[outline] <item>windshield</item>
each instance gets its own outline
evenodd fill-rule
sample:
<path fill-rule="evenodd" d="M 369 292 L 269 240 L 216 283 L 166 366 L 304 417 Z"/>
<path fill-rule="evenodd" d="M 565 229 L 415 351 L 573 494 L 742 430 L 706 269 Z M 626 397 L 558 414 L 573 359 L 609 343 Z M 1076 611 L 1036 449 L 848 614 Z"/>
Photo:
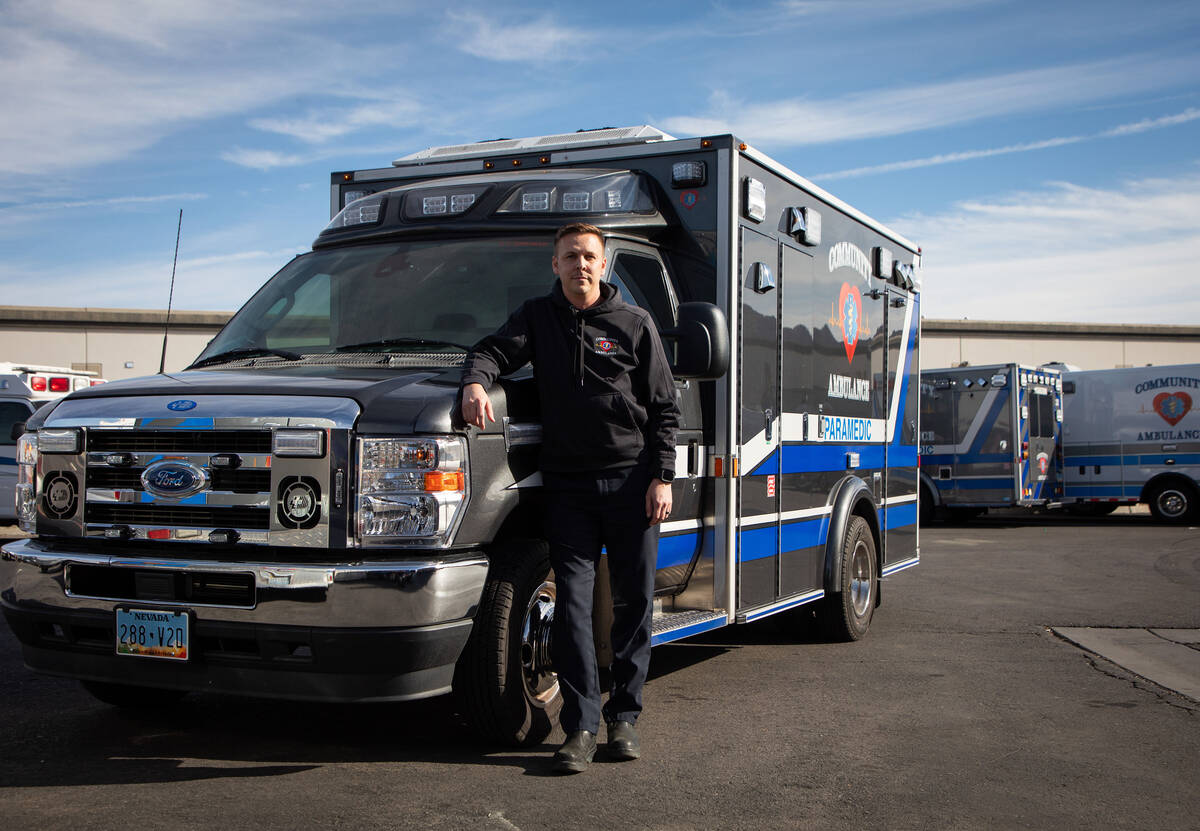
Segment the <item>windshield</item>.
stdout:
<path fill-rule="evenodd" d="M 380 351 L 455 349 L 455 343 L 468 346 L 497 329 L 518 306 L 528 298 L 546 294 L 555 279 L 550 267 L 553 238 L 539 237 L 458 239 L 437 241 L 400 241 L 317 251 L 296 258 L 260 289 L 201 354 L 197 362 L 223 353 L 251 349 L 320 353 L 345 348 L 362 349 L 365 343 Z"/>

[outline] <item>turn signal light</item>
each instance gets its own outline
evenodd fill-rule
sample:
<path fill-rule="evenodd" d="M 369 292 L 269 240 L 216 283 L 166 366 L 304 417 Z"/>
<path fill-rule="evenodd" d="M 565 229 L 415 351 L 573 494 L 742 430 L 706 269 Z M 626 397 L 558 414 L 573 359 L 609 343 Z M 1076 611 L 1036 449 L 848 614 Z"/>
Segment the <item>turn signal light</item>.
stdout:
<path fill-rule="evenodd" d="M 424 491 L 429 492 L 459 492 L 465 490 L 463 471 L 443 472 L 427 472 L 424 477 Z"/>

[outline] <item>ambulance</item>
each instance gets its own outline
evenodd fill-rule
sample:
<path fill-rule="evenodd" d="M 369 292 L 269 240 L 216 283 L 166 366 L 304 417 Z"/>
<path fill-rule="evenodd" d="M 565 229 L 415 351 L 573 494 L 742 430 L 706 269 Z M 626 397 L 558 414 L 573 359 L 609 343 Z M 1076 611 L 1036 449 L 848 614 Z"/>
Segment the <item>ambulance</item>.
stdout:
<path fill-rule="evenodd" d="M 555 725 L 562 699 L 550 655 L 556 590 L 541 529 L 540 419 L 531 368 L 499 380 L 489 392 L 498 420 L 481 431 L 462 422 L 456 397 L 465 354 L 525 300 L 551 290 L 554 230 L 581 220 L 602 228 L 610 282 L 652 317 L 666 340 L 681 411 L 672 520 L 660 528 L 652 640 L 656 646 L 730 625 L 784 614 L 800 629 L 815 615 L 831 638 L 853 641 L 868 634 L 885 578 L 917 565 L 920 248 L 730 134 L 677 139 L 644 125 L 430 148 L 378 168 L 333 173 L 329 221 L 312 245 L 262 286 L 185 372 L 116 382 L 84 391 L 31 417 L 20 441 L 20 525 L 34 536 L 2 547 L 0 603 L 32 671 L 81 679 L 98 698 L 124 707 L 169 707 L 188 690 L 331 701 L 402 700 L 453 692 L 463 715 L 489 740 L 537 744 Z M 601 578 L 596 628 L 600 666 L 607 664 L 611 610 Z"/>
<path fill-rule="evenodd" d="M 937 510 L 960 519 L 980 514 L 991 508 L 1042 506 L 1056 502 L 1062 495 L 1060 431 L 1063 418 L 1061 377 L 1057 368 L 1028 366 L 1013 363 L 921 370 L 921 504 L 923 519 L 931 519 Z"/>
<path fill-rule="evenodd" d="M 1064 408 L 1064 504 L 1075 511 L 1103 514 L 1123 505 L 1146 504 L 1156 519 L 1173 522 L 1197 521 L 1200 510 L 1200 363 L 1066 372 L 1062 375 Z"/>
<path fill-rule="evenodd" d="M 73 391 L 105 382 L 97 373 L 54 366 L 0 362 L 0 523 L 16 522 L 15 491 L 17 470 L 16 453 L 17 438 L 12 435 L 14 427 L 23 423 L 40 407 Z"/>

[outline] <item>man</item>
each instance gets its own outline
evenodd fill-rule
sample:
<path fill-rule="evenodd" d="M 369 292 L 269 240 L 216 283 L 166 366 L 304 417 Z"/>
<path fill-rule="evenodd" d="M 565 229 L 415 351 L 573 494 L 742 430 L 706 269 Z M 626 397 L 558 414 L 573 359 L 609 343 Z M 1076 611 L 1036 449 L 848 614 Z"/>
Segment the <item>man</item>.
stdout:
<path fill-rule="evenodd" d="M 594 757 L 600 718 L 607 722 L 608 754 L 619 761 L 639 758 L 641 749 L 634 725 L 642 709 L 641 695 L 648 668 L 658 523 L 670 516 L 679 412 L 672 376 L 655 326 L 646 311 L 623 302 L 615 286 L 601 282 L 606 266 L 602 233 L 597 227 L 577 222 L 558 229 L 551 266 L 558 279 L 549 295 L 525 302 L 498 331 L 479 342 L 467 357 L 462 383 L 462 414 L 466 422 L 482 428 L 495 418 L 486 389 L 499 377 L 532 361 L 541 405 L 543 440 L 540 461 L 547 503 L 546 530 L 557 591 L 553 633 L 553 658 L 564 702 L 560 720 L 568 739 L 554 756 L 553 770 L 566 773 L 583 771 Z M 602 708 L 592 628 L 592 601 L 596 569 L 602 547 L 606 548 L 614 601 L 612 683 L 609 700 Z"/>

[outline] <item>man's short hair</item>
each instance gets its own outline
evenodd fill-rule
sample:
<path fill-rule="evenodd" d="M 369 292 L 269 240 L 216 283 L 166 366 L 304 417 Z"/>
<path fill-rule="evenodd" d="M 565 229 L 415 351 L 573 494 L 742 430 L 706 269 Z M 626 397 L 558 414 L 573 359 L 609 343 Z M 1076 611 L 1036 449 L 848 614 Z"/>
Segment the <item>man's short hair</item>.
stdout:
<path fill-rule="evenodd" d="M 591 224 L 580 222 L 565 225 L 559 228 L 556 234 L 554 244 L 556 250 L 558 242 L 565 236 L 576 234 L 589 234 L 598 236 L 603 241 L 603 232 L 597 227 Z"/>

